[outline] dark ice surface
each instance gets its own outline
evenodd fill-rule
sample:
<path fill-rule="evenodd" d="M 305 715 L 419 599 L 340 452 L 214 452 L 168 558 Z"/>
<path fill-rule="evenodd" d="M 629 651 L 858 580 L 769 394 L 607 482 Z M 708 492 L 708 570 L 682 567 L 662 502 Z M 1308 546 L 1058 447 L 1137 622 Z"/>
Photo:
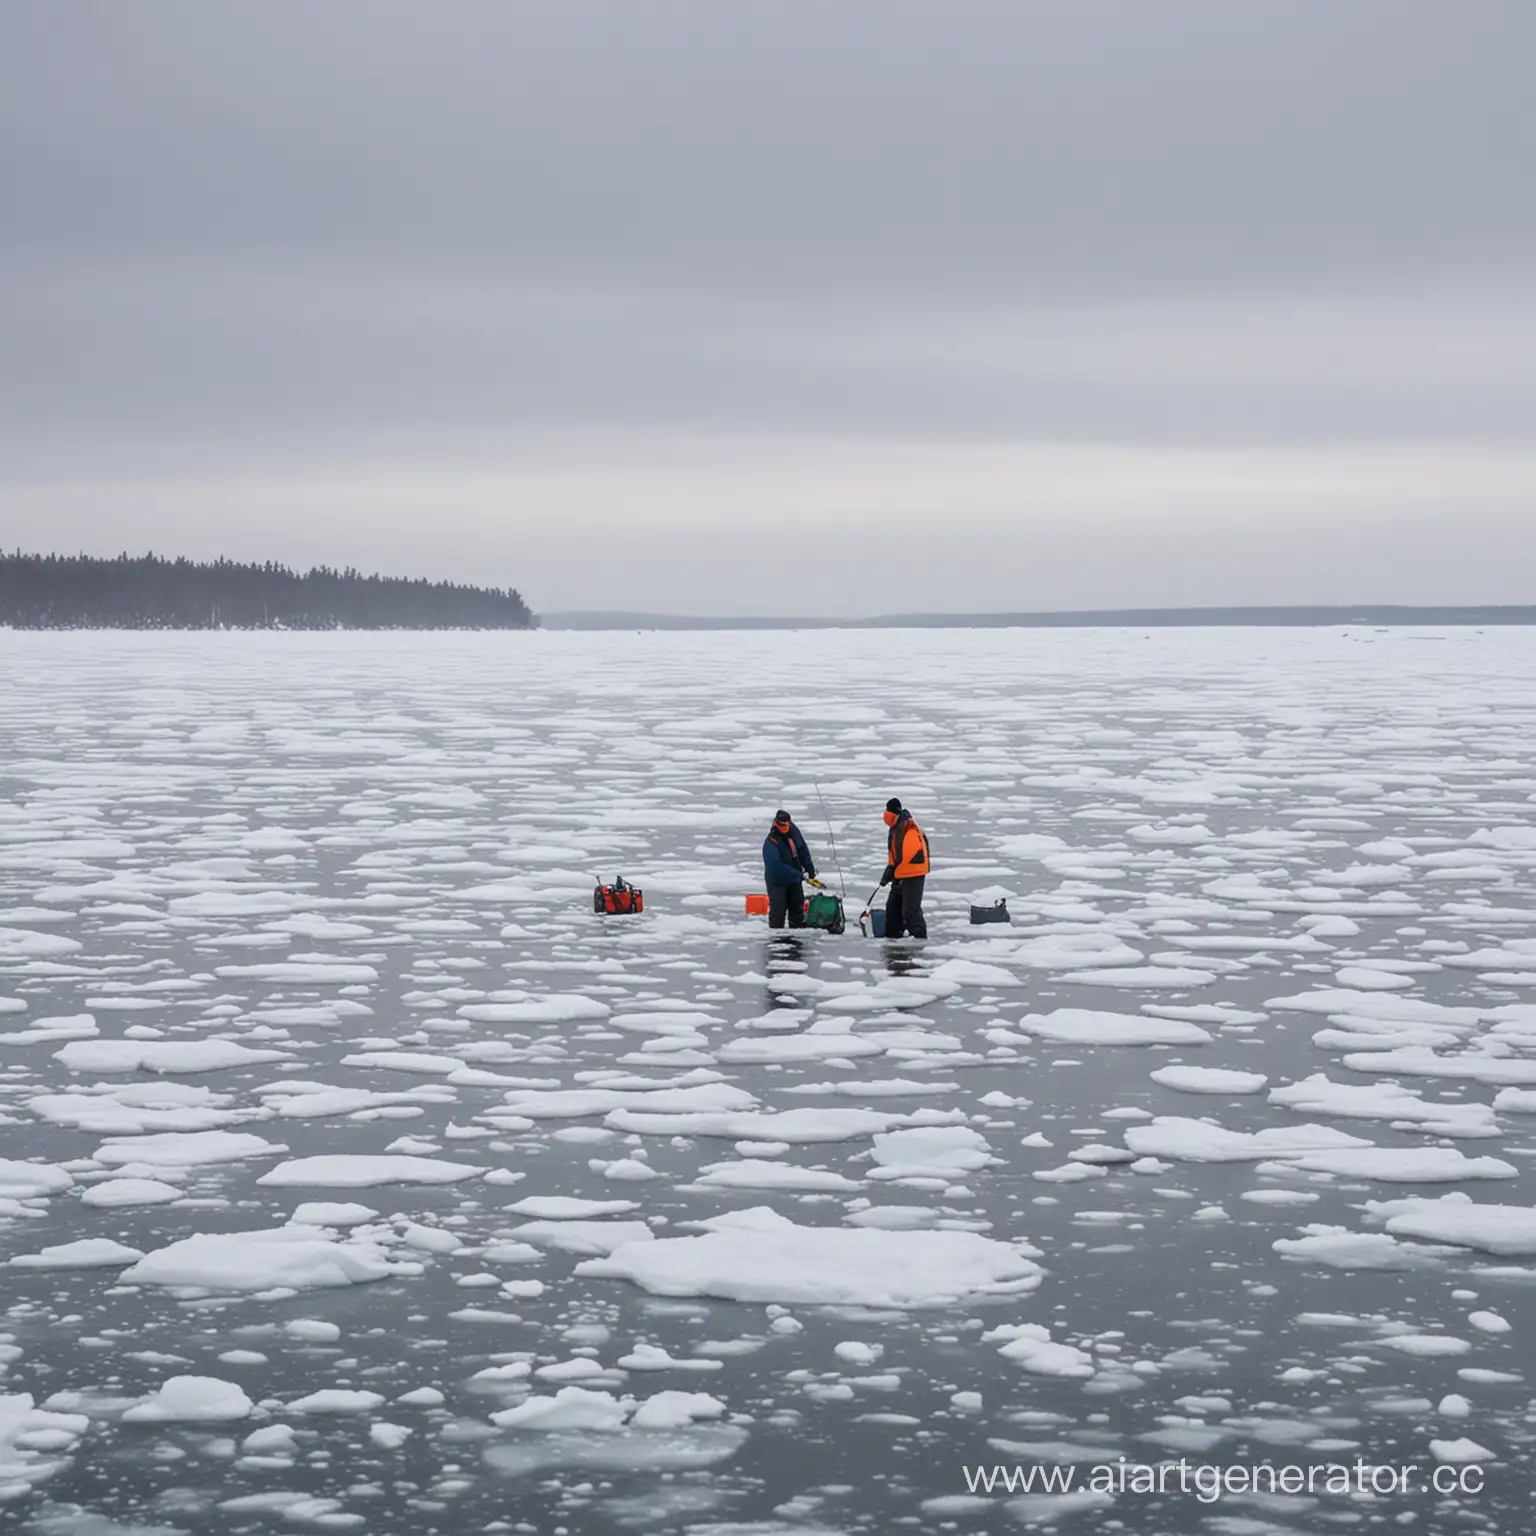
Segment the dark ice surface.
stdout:
<path fill-rule="evenodd" d="M 415 635 L 0 635 L 0 995 L 25 1005 L 0 1014 L 0 1159 L 66 1165 L 73 1188 L 0 1206 L 0 1530 L 89 1536 L 216 1531 L 790 1533 L 1048 1529 L 1241 1536 L 1347 1530 L 1524 1533 L 1531 1519 L 1536 1255 L 1403 1239 L 1391 1268 L 1342 1268 L 1274 1250 L 1314 1226 L 1381 1234 L 1377 1202 L 1456 1195 L 1531 1212 L 1536 1188 L 1536 640 L 1527 632 L 1355 631 Z M 536 1263 L 495 1265 L 479 1254 L 525 1219 L 505 1206 L 536 1195 L 624 1201 L 662 1237 L 727 1211 L 767 1206 L 803 1226 L 840 1226 L 866 1202 L 922 1208 L 912 1220 L 1029 1245 L 1045 1273 L 1034 1292 L 907 1310 L 650 1295 L 624 1280 L 574 1273 L 584 1256 L 550 1247 Z M 651 1080 L 715 1073 L 765 1110 L 958 1111 L 995 1161 L 947 1180 L 874 1181 L 869 1135 L 738 1154 L 730 1137 L 626 1133 L 595 1115 L 495 1125 L 515 1090 L 342 1061 L 386 1046 L 573 1089 L 606 1072 Z M 278 1227 L 304 1201 L 361 1201 L 415 1275 L 276 1296 L 118 1284 L 121 1267 L 40 1269 L 5 1261 L 90 1237 L 149 1252 L 190 1235 Z M 833 887 L 839 880 L 813 779 L 825 794 L 854 916 L 883 864 L 883 800 L 902 794 L 933 841 L 927 946 L 815 933 L 775 939 L 742 909 L 773 807 L 790 805 Z M 33 1100 L 166 1080 L 198 1086 L 285 1153 L 184 1170 L 175 1204 L 91 1209 L 104 1134 L 51 1122 Z M 1146 1123 L 1121 1109 L 1251 1131 L 1315 1122 L 1384 1148 L 1444 1148 L 1509 1164 L 1510 1176 L 1429 1184 L 1182 1159 L 1063 1182 L 1038 1178 Z M 897 1011 L 948 1046 L 782 1064 L 714 1059 L 777 1008 L 827 1009 L 791 979 L 870 984 L 969 958 L 1007 973 Z M 1382 1495 L 1139 1493 L 1051 1502 L 999 1487 L 970 1498 L 965 1469 L 1157 1463 L 1415 1468 Z M 488 1365 L 583 1358 L 608 1369 L 585 1386 L 623 1399 L 672 1389 L 714 1395 L 724 1412 L 675 1431 L 498 1429 L 489 1416 L 561 1381 L 469 1382 Z M 1174 1063 L 1364 1086 L 1399 1083 L 1439 1105 L 1501 1105 L 1481 1137 L 1291 1110 L 1258 1093 L 1195 1095 L 1148 1077 Z M 283 1052 L 282 1061 L 182 1076 L 67 1069 L 58 1039 L 12 1042 L 38 1020 L 83 1014 L 105 1040 L 226 1038 Z M 258 1186 L 282 1158 L 383 1152 L 403 1136 L 414 1150 L 522 1178 L 347 1189 Z M 1208 1044 L 1128 1046 L 1034 1039 L 1020 1021 L 1068 1008 L 1135 1016 L 1208 1007 Z M 694 1014 L 699 1041 L 674 1053 L 605 1018 L 502 1024 L 459 1014 L 492 994 L 587 997 L 616 1016 Z M 1137 967 L 1204 970 L 1210 980 L 1120 987 L 1018 959 L 1026 942 L 1086 934 L 1131 947 Z M 256 1407 L 238 1423 L 122 1423 L 123 1410 L 183 1373 L 239 1383 Z M 844 1174 L 856 1193 L 689 1187 L 700 1170 L 744 1155 Z M 286 1077 L 419 1098 L 308 1119 L 273 1115 L 258 1092 Z M 1082 1352 L 1092 1374 L 1043 1375 L 1002 1354 L 991 1328 L 1032 1322 Z M 1313 1041 L 1375 1029 L 1383 1051 L 1429 1041 L 1455 1074 L 1358 1070 L 1367 1045 Z M 640 918 L 594 917 L 591 878 L 621 874 L 646 889 Z M 385 1402 L 355 1415 L 300 1414 L 285 1405 L 327 1387 L 375 1391 Z M 6 1429 L 5 1393 L 90 1422 L 53 1434 Z M 228 971 L 293 960 L 364 968 L 368 979 L 282 981 Z M 1440 1447 L 1467 1440 L 1481 1459 L 1451 1493 L 1429 1487 Z M 938 1089 L 904 1096 L 796 1094 L 802 1086 L 898 1078 Z M 1302 947 L 1200 947 L 1207 939 L 1294 940 L 1321 915 L 1355 924 Z M 617 1370 L 640 1341 L 719 1370 Z M 1007 891 L 1012 926 L 969 926 L 971 897 Z M 274 1422 L 296 1430 L 291 1452 L 252 1455 L 241 1442 Z M 407 1222 L 458 1236 L 449 1254 L 401 1247 Z M 1383 1022 L 1372 997 L 1469 1010 Z M 544 1289 L 517 1299 L 457 1282 L 485 1271 Z M 591 1166 L 638 1155 L 659 1177 L 628 1183 Z M 275 1023 L 260 1015 L 341 1001 L 367 1009 Z M 1384 966 L 1406 983 L 1354 988 L 1336 973 Z M 1334 1013 L 1285 1002 L 1328 987 L 1353 993 Z M 853 1037 L 895 1029 L 890 1008 L 851 1016 Z M 1383 1341 L 1422 1335 L 1463 1342 L 1420 1355 Z M 287 1332 L 298 1318 L 337 1324 L 334 1343 Z M 379 1420 L 412 1431 L 396 1448 L 370 1438 Z M 835 1353 L 848 1341 L 880 1346 L 873 1364 Z M 1244 1199 L 1257 1190 L 1316 1197 L 1288 1205 Z M 425 1386 L 441 1406 L 392 1401 Z"/>

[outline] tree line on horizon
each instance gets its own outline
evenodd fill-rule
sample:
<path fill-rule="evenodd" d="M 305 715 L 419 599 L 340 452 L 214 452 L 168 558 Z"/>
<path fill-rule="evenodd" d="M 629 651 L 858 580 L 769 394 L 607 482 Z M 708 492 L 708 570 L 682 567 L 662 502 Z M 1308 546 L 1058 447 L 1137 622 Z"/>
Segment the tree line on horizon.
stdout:
<path fill-rule="evenodd" d="M 92 628 L 165 629 L 521 629 L 535 627 L 536 619 L 517 591 L 422 579 L 363 575 L 358 569 L 318 566 L 302 573 L 276 562 L 244 563 L 222 558 L 209 562 L 123 554 L 110 558 L 16 552 L 0 554 L 0 627 L 35 629 Z"/>

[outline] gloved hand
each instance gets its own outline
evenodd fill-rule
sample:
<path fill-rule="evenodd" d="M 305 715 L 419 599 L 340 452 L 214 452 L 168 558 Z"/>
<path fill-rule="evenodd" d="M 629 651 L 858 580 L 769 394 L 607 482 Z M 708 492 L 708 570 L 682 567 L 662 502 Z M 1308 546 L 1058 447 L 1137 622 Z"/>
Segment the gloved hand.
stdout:
<path fill-rule="evenodd" d="M 813 875 L 808 875 L 805 880 L 813 887 L 817 889 L 824 889 L 824 882 Z"/>
<path fill-rule="evenodd" d="M 893 880 L 893 871 L 888 867 L 883 873 L 879 882 L 881 887 L 888 885 Z"/>

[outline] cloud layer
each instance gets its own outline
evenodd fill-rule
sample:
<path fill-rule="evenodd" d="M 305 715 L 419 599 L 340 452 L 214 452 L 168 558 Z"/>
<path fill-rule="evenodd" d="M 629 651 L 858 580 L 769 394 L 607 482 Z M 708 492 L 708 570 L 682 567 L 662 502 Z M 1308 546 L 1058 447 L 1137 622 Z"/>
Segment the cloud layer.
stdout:
<path fill-rule="evenodd" d="M 1410 0 L 1335 6 L 1084 3 L 1056 6 L 330 5 L 305 11 L 180 5 L 13 8 L 0 21 L 0 195 L 11 229 L 0 261 L 0 519 L 7 543 L 335 561 L 515 583 L 539 606 L 795 613 L 1256 601 L 1517 601 L 1536 540 L 1536 206 L 1527 183 L 1536 127 L 1527 78 L 1536 14 L 1519 2 L 1458 10 Z"/>

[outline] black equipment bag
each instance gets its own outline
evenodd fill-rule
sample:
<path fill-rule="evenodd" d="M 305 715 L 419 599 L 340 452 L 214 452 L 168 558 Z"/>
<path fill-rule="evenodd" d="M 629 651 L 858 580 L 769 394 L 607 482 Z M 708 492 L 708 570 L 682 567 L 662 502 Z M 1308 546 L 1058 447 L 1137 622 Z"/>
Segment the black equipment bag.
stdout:
<path fill-rule="evenodd" d="M 991 907 L 970 906 L 970 924 L 975 925 L 994 923 L 1012 923 L 1006 904 L 1006 898 L 999 898 Z"/>

